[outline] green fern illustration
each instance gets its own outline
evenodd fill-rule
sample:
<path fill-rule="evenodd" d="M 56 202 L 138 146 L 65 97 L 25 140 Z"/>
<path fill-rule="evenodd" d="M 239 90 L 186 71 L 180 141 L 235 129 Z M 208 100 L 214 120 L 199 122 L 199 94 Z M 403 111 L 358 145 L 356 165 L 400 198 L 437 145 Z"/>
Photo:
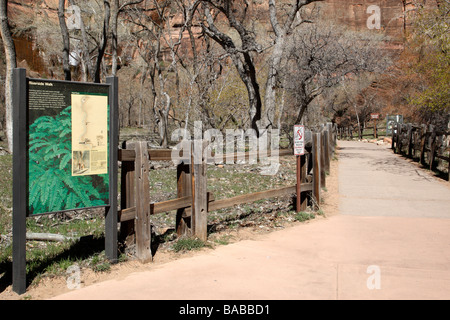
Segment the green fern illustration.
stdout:
<path fill-rule="evenodd" d="M 72 148 L 71 143 L 71 107 L 67 107 L 56 117 L 43 116 L 35 120 L 29 130 L 29 214 L 37 214 L 98 206 L 107 205 L 109 200 L 108 193 L 109 184 L 108 175 L 84 176 L 72 176 L 71 171 Z"/>

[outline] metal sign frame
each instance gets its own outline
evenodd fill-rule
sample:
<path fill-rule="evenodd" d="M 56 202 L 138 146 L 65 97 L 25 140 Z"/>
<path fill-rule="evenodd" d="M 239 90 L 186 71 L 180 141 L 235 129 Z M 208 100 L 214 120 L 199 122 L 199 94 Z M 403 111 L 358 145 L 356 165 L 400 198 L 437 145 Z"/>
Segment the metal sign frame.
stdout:
<path fill-rule="evenodd" d="M 29 169 L 29 80 L 44 81 L 50 83 L 55 82 L 62 83 L 76 87 L 81 84 L 94 87 L 99 85 L 108 87 L 109 120 L 108 147 L 108 186 L 109 196 L 108 203 L 101 207 L 105 207 L 105 253 L 109 260 L 116 262 L 118 257 L 117 244 L 117 228 L 118 214 L 117 210 L 118 178 L 118 81 L 117 77 L 107 77 L 107 84 L 101 84 L 27 78 L 25 68 L 15 68 L 13 76 L 13 291 L 19 294 L 25 293 L 27 285 L 26 276 L 26 219 L 29 214 Z"/>

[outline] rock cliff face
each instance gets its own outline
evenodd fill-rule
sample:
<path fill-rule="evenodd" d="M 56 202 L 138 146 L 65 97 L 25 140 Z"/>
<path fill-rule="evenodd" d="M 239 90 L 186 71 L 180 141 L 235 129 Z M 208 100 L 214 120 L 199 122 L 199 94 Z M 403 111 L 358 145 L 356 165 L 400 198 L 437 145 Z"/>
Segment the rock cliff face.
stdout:
<path fill-rule="evenodd" d="M 325 17 L 325 19 L 344 26 L 352 30 L 368 30 L 375 33 L 376 32 L 383 33 L 390 38 L 389 47 L 393 49 L 397 49 L 402 48 L 403 40 L 405 33 L 411 26 L 409 19 L 404 17 L 414 8 L 410 0 L 326 0 L 318 3 Z M 36 7 L 36 0 L 21 0 L 14 2 L 10 2 L 10 14 L 12 19 L 20 15 L 42 15 L 57 22 L 57 12 L 58 0 L 44 0 L 39 2 L 39 7 Z M 17 40 L 18 50 L 17 54 L 19 63 L 25 60 L 32 69 L 36 63 L 40 63 L 37 47 L 31 38 L 23 36 Z M 258 20 L 268 19 L 268 6 L 266 0 L 258 1 L 254 12 L 250 12 Z M 418 0 L 430 5 L 434 6 L 438 0 Z M 288 3 L 293 0 L 278 0 L 279 2 L 283 1 Z M 35 61 L 30 61 L 30 57 L 32 57 Z M 176 23 L 177 17 L 172 20 Z M 31 44 L 27 44 L 26 41 L 31 41 Z"/>
<path fill-rule="evenodd" d="M 408 0 L 326 0 L 324 7 L 326 16 L 333 20 L 354 30 L 378 30 L 384 33 L 394 41 L 401 42 L 405 33 L 411 26 L 411 22 L 407 14 L 413 11 L 414 5 Z M 379 18 L 379 28 L 369 29 L 368 24 L 374 26 L 376 18 Z M 436 0 L 423 0 L 428 5 L 436 5 Z"/>

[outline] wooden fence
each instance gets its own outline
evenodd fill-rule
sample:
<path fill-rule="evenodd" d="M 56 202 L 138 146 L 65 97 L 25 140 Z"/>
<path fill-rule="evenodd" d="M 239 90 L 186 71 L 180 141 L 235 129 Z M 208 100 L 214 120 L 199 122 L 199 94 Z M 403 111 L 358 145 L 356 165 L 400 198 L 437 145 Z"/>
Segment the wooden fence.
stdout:
<path fill-rule="evenodd" d="M 157 203 L 151 203 L 149 185 L 150 166 L 149 161 L 172 161 L 172 149 L 148 149 L 146 141 L 132 142 L 125 142 L 119 152 L 119 159 L 122 163 L 121 168 L 121 210 L 119 210 L 119 221 L 121 225 L 121 239 L 133 234 L 136 247 L 136 256 L 141 262 L 152 261 L 151 224 L 151 216 L 159 213 L 168 212 L 176 210 L 176 231 L 179 236 L 188 235 L 207 241 L 207 222 L 208 212 L 265 199 L 290 195 L 300 192 L 298 211 L 305 210 L 309 202 L 313 206 L 320 204 L 320 198 L 321 188 L 325 187 L 326 181 L 326 172 L 330 170 L 330 162 L 335 149 L 337 135 L 336 127 L 329 123 L 321 126 L 320 132 L 305 131 L 306 154 L 300 157 L 297 167 L 297 181 L 301 181 L 299 185 L 294 181 L 292 186 L 246 194 L 226 199 L 215 200 L 213 193 L 207 192 L 207 166 L 217 160 L 217 157 L 207 159 L 201 154 L 193 155 L 203 160 L 198 163 L 191 161 L 181 161 L 177 166 L 177 198 Z M 252 156 L 259 156 L 249 152 L 234 154 L 234 160 L 247 160 Z M 278 150 L 279 156 L 293 156 L 293 150 Z M 193 152 L 202 152 L 197 150 L 192 147 Z M 228 158 L 224 154 L 223 163 Z"/>
<path fill-rule="evenodd" d="M 445 161 L 448 169 L 448 179 L 450 182 L 450 130 L 437 130 L 435 126 L 431 125 L 418 125 L 397 123 L 395 130 L 393 130 L 392 141 L 391 147 L 396 153 L 405 155 L 413 159 L 417 159 L 422 165 L 432 170 L 437 169 L 440 161 Z"/>
<path fill-rule="evenodd" d="M 384 132 L 386 131 L 386 127 L 384 126 L 380 126 L 376 125 L 369 127 L 364 127 L 361 132 L 356 125 L 356 127 L 350 126 L 342 127 L 338 127 L 337 131 L 338 139 L 340 140 L 357 138 L 362 139 L 365 137 L 372 137 L 376 139 L 380 136 L 380 132 Z M 372 132 L 368 133 L 364 133 L 364 131 L 369 131 L 372 130 Z"/>

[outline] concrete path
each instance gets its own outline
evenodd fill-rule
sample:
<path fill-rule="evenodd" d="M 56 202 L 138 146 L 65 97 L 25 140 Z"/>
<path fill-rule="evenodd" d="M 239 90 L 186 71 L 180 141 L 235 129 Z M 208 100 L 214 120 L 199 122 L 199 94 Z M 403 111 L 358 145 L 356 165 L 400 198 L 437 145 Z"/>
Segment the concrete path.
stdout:
<path fill-rule="evenodd" d="M 148 271 L 132 274 L 122 279 L 103 282 L 56 297 L 56 299 L 203 299 L 207 300 L 220 299 L 274 299 L 450 299 L 450 187 L 448 183 L 439 181 L 384 147 L 358 142 L 340 142 L 339 170 L 340 214 L 272 233 L 255 241 L 244 241 L 215 249 L 202 254 L 161 265 Z"/>
<path fill-rule="evenodd" d="M 385 146 L 381 147 L 371 143 L 352 142 L 342 141 L 340 147 L 339 177 L 340 181 L 339 188 L 341 198 L 340 207 L 341 213 L 363 216 L 394 216 L 403 217 L 450 218 L 450 196 L 449 192 L 450 184 L 444 181 L 438 181 L 426 171 L 421 169 L 415 164 L 395 154 Z"/>

